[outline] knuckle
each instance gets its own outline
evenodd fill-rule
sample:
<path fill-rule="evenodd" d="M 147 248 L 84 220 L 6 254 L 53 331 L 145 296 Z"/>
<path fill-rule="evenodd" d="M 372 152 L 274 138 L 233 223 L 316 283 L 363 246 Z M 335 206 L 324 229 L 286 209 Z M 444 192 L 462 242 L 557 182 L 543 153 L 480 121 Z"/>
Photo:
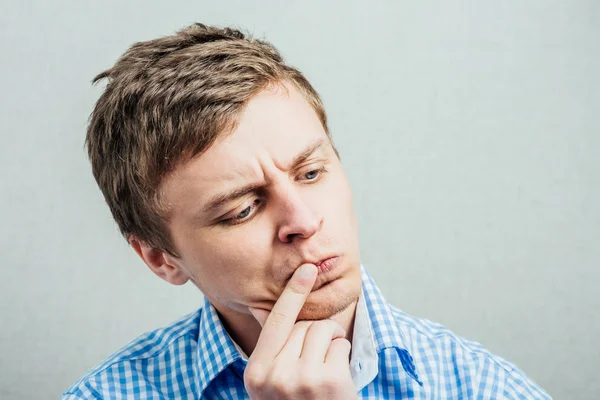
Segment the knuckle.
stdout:
<path fill-rule="evenodd" d="M 307 385 L 311 387 L 315 387 L 318 383 L 322 377 L 322 375 L 318 368 L 316 368 L 312 365 L 308 363 L 303 363 L 302 367 L 299 372 L 299 380 L 302 386 Z"/>
<path fill-rule="evenodd" d="M 265 382 L 266 375 L 262 367 L 257 364 L 253 364 L 249 362 L 244 372 L 244 382 L 246 386 L 255 389 L 263 386 Z"/>
<path fill-rule="evenodd" d="M 272 311 L 268 318 L 270 322 L 274 325 L 280 325 L 284 323 L 287 317 L 285 313 L 278 311 L 274 310 L 276 311 Z"/>
<path fill-rule="evenodd" d="M 306 381 L 302 381 L 311 387 L 311 388 L 316 389 L 321 393 L 325 392 L 330 393 L 337 392 L 341 385 L 341 381 L 339 371 L 334 371 L 330 370 L 311 367 L 306 370 L 304 377 Z"/>
<path fill-rule="evenodd" d="M 313 385 L 310 385 L 306 383 L 301 383 L 303 384 L 298 385 L 295 392 L 302 398 L 313 398 L 317 392 L 318 392 L 319 388 Z"/>
<path fill-rule="evenodd" d="M 315 320 L 314 319 L 313 324 L 315 328 L 320 328 L 326 326 L 328 324 L 329 320 L 325 320 L 327 319 L 323 320 Z"/>
<path fill-rule="evenodd" d="M 340 385 L 339 381 L 337 380 L 339 379 L 334 376 L 326 376 L 321 380 L 320 385 L 320 386 L 324 391 L 329 393 L 337 391 L 337 390 Z"/>
<path fill-rule="evenodd" d="M 329 348 L 334 350 L 330 357 L 331 361 L 344 359 L 347 361 L 349 361 L 352 346 L 350 342 L 344 338 L 340 338 L 333 340 Z"/>
<path fill-rule="evenodd" d="M 290 282 L 287 287 L 289 291 L 296 295 L 302 296 L 306 295 L 304 294 L 309 290 L 302 283 L 298 282 Z"/>
<path fill-rule="evenodd" d="M 351 347 L 351 342 L 345 338 L 337 338 L 333 340 L 338 344 L 336 345 L 345 346 L 349 351 Z"/>
<path fill-rule="evenodd" d="M 303 330 L 308 329 L 313 323 L 314 325 L 314 321 L 306 320 L 303 320 L 296 322 L 294 326 L 294 329 Z"/>
<path fill-rule="evenodd" d="M 305 363 L 299 371 L 299 379 L 296 386 L 296 392 L 300 394 L 304 397 L 311 397 L 318 393 L 324 394 L 324 378 L 326 374 L 319 368 L 317 368 L 309 363 Z"/>
<path fill-rule="evenodd" d="M 303 320 L 295 323 L 293 328 L 292 329 L 292 334 L 290 335 L 305 337 L 308 331 L 312 325 L 314 321 Z"/>
<path fill-rule="evenodd" d="M 326 320 L 314 321 L 314 328 L 311 328 L 317 330 L 325 334 L 325 332 L 329 333 L 336 337 L 345 335 L 345 330 L 336 322 L 332 320 Z"/>
<path fill-rule="evenodd" d="M 342 327 L 336 322 L 332 320 L 327 320 L 329 321 L 328 328 L 335 332 L 336 331 L 344 331 Z"/>
<path fill-rule="evenodd" d="M 283 382 L 287 381 L 292 378 L 291 368 L 283 362 L 279 361 L 274 364 L 269 376 L 269 381 L 272 383 L 276 383 Z"/>
<path fill-rule="evenodd" d="M 281 396 L 285 395 L 294 391 L 296 386 L 294 382 L 289 380 L 284 374 L 279 373 L 271 375 L 268 383 L 269 389 L 274 392 Z"/>
<path fill-rule="evenodd" d="M 263 384 L 266 391 L 277 394 L 279 396 L 286 396 L 295 392 L 296 384 L 298 378 L 294 371 L 296 370 L 292 365 L 280 363 L 275 363 L 267 375 Z"/>
<path fill-rule="evenodd" d="M 342 350 L 343 350 L 345 355 L 347 353 L 349 354 L 351 350 L 352 346 L 352 345 L 348 339 L 344 338 L 337 338 L 332 341 L 332 345 L 339 346 L 341 351 Z"/>
<path fill-rule="evenodd" d="M 328 319 L 323 319 L 325 320 L 321 320 L 317 321 L 318 325 L 324 328 L 335 328 L 339 326 L 338 323 L 332 320 Z"/>

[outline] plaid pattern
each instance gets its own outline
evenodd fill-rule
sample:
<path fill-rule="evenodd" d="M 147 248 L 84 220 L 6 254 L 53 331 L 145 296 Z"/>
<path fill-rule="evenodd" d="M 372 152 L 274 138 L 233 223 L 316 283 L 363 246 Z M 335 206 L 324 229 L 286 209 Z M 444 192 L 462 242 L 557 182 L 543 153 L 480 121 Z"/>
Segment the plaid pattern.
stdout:
<path fill-rule="evenodd" d="M 480 344 L 458 337 L 439 324 L 410 316 L 387 303 L 366 270 L 362 268 L 362 291 L 367 309 L 377 355 L 378 372 L 375 378 L 358 392 L 360 399 L 550 399 L 548 395 L 515 366 L 485 350 Z M 141 336 L 90 371 L 63 394 L 61 400 L 98 399 L 248 399 L 242 379 L 246 362 L 225 330 L 213 306 L 206 300 L 204 307 L 166 327 Z"/>

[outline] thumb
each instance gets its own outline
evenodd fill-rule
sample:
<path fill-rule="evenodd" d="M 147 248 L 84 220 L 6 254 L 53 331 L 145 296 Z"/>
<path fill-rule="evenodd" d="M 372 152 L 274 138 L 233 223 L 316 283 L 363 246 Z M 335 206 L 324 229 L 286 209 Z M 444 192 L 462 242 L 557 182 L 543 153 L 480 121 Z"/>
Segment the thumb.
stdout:
<path fill-rule="evenodd" d="M 270 313 L 271 312 L 263 309 L 248 307 L 249 310 L 253 317 L 258 321 L 261 326 L 262 327 L 263 327 Z"/>

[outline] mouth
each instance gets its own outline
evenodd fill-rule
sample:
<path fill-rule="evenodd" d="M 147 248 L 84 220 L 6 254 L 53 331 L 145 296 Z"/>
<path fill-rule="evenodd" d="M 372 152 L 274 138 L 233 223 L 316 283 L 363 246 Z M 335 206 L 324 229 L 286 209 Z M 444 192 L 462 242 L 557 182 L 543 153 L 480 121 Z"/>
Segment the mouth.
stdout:
<path fill-rule="evenodd" d="M 315 291 L 329 284 L 340 277 L 339 267 L 341 263 L 340 262 L 340 257 L 335 256 L 323 260 L 315 264 L 318 269 L 318 275 L 314 285 L 311 291 Z"/>
<path fill-rule="evenodd" d="M 312 290 L 313 291 L 317 290 L 322 287 L 330 283 L 336 279 L 339 278 L 340 274 L 339 268 L 341 264 L 341 256 L 330 256 L 328 257 L 316 262 L 314 261 L 303 261 L 300 265 L 309 263 L 315 265 L 318 269 L 318 275 Z M 289 282 L 294 272 L 293 270 L 286 279 L 285 282 Z"/>
<path fill-rule="evenodd" d="M 339 259 L 339 257 L 335 256 L 334 257 L 330 257 L 322 260 L 319 262 L 314 264 L 318 269 L 319 275 L 324 274 L 325 274 L 331 271 L 337 266 L 337 262 Z"/>

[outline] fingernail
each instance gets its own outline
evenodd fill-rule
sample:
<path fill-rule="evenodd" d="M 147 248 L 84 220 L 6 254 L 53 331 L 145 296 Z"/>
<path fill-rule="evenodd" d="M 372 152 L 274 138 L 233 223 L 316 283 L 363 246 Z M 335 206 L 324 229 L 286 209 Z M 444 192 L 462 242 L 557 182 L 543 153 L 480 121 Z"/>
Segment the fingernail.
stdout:
<path fill-rule="evenodd" d="M 313 265 L 311 264 L 303 264 L 299 269 L 298 274 L 300 278 L 305 279 L 311 278 L 313 275 L 314 269 L 317 268 Z"/>

